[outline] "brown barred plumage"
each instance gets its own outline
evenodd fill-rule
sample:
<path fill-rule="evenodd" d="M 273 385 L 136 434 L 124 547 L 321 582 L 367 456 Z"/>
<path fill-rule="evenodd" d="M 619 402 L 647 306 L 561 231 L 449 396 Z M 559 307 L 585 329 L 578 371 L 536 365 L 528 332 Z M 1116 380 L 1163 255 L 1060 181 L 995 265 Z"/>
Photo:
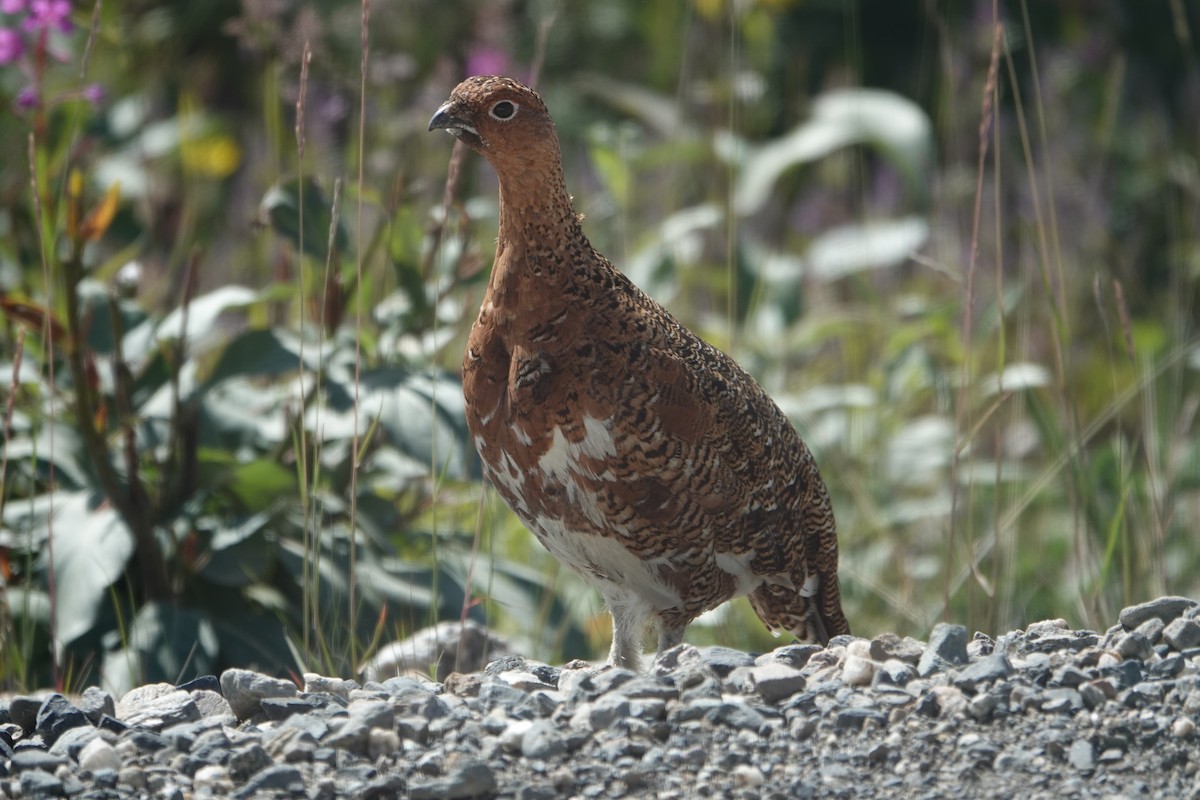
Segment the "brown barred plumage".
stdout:
<path fill-rule="evenodd" d="M 694 335 L 590 246 L 565 187 L 556 129 L 539 95 L 512 79 L 486 76 L 464 80 L 432 118 L 429 128 L 449 131 L 490 161 L 500 180 L 500 221 L 496 256 L 487 292 L 469 338 L 462 372 L 468 423 L 488 477 L 511 508 L 557 558 L 598 587 L 612 615 L 615 628 L 609 662 L 637 669 L 647 622 L 657 625 L 660 650 L 678 644 L 692 619 L 732 597 L 746 594 L 759 617 L 772 629 L 789 631 L 801 640 L 821 642 L 850 630 L 840 604 L 836 528 L 829 497 L 812 455 L 779 408 L 738 364 Z"/>

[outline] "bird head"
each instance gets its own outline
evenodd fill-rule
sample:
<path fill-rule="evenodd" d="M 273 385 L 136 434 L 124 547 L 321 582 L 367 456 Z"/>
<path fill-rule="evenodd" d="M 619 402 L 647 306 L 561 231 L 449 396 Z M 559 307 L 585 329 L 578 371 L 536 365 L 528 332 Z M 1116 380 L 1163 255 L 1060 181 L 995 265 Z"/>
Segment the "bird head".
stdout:
<path fill-rule="evenodd" d="M 494 76 L 475 76 L 465 80 L 454 89 L 449 98 L 435 113 L 429 123 L 429 131 L 442 128 L 488 159 L 500 173 L 510 160 L 525 163 L 539 156 L 553 156 L 557 162 L 558 144 L 556 130 L 545 104 L 537 93 L 512 78 Z"/>

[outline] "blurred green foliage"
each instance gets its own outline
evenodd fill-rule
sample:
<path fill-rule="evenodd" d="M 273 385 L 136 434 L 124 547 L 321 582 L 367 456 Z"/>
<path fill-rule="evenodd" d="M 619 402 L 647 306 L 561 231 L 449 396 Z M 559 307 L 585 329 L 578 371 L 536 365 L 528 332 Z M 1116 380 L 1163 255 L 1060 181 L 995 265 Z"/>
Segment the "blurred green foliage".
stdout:
<path fill-rule="evenodd" d="M 839 513 L 846 608 L 857 633 L 923 634 L 944 616 L 993 633 L 1058 615 L 1079 626 L 1106 626 L 1121 605 L 1164 592 L 1200 595 L 1200 469 L 1195 301 L 1200 264 L 1200 8 L 1183 0 L 1023 4 L 755 0 L 372 4 L 286 0 L 132 3 L 76 7 L 73 32 L 55 34 L 0 71 L 0 301 L 0 390 L 5 438 L 0 476 L 1 686 L 180 678 L 233 665 L 351 672 L 376 642 L 464 612 L 486 619 L 543 660 L 598 655 L 608 634 L 599 599 L 558 566 L 478 483 L 455 374 L 493 254 L 495 177 L 475 156 L 451 159 L 451 141 L 425 132 L 428 117 L 462 76 L 486 70 L 536 80 L 559 125 L 569 183 L 594 244 L 697 331 L 744 363 L 788 412 L 815 450 Z M 742 602 L 701 619 L 689 638 L 756 649 L 772 645 Z"/>

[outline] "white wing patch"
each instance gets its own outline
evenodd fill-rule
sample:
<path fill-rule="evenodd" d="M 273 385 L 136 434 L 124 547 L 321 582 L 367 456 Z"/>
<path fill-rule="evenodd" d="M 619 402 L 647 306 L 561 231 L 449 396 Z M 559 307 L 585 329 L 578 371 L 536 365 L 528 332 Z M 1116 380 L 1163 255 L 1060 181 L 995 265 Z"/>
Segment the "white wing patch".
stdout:
<path fill-rule="evenodd" d="M 662 563 L 660 559 L 644 560 L 624 547 L 616 538 L 571 530 L 561 520 L 540 515 L 532 521 L 532 526 L 544 546 L 561 562 L 570 567 L 582 577 L 597 586 L 606 598 L 624 598 L 632 607 L 643 606 L 648 611 L 659 611 L 682 606 L 682 601 L 677 592 L 664 583 L 656 568 Z"/>
<path fill-rule="evenodd" d="M 549 449 L 539 458 L 538 467 L 546 478 L 562 481 L 572 472 L 590 477 L 601 477 L 590 470 L 585 472 L 581 464 L 581 456 L 593 459 L 601 459 L 615 455 L 616 446 L 612 436 L 604 422 L 589 416 L 583 418 L 584 438 L 578 442 L 569 441 L 564 434 L 561 427 L 555 428 Z"/>

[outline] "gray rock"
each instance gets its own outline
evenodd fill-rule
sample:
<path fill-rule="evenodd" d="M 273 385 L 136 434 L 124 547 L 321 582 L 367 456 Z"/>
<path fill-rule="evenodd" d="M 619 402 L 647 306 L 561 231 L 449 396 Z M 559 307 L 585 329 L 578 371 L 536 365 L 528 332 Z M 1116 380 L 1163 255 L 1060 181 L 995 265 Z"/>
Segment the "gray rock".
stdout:
<path fill-rule="evenodd" d="M 887 658 L 879 667 L 872 680 L 872 685 L 876 687 L 887 685 L 903 687 L 917 677 L 917 671 L 911 662 L 894 658 Z"/>
<path fill-rule="evenodd" d="M 63 781 L 55 775 L 40 769 L 33 769 L 21 773 L 19 780 L 19 792 L 18 796 L 30 798 L 38 798 L 59 797 L 67 795 Z"/>
<path fill-rule="evenodd" d="M 121 760 L 115 748 L 106 741 L 100 738 L 95 738 L 83 747 L 79 755 L 78 762 L 81 768 L 94 773 L 104 769 L 119 770 L 121 766 Z"/>
<path fill-rule="evenodd" d="M 202 689 L 189 692 L 202 718 L 221 717 L 234 717 L 232 709 L 223 696 L 217 692 Z"/>
<path fill-rule="evenodd" d="M 869 654 L 872 659 L 882 662 L 892 658 L 916 667 L 926 649 L 926 644 L 910 637 L 901 638 L 893 633 L 884 633 L 871 640 L 869 647 Z"/>
<path fill-rule="evenodd" d="M 201 715 L 191 693 L 166 683 L 157 683 L 135 688 L 124 695 L 116 705 L 116 716 L 128 725 L 158 730 L 177 724 L 199 719 Z"/>
<path fill-rule="evenodd" d="M 478 761 L 468 761 L 460 764 L 443 779 L 428 781 L 413 780 L 409 784 L 407 797 L 413 800 L 456 800 L 460 798 L 471 798 L 494 794 L 497 789 L 496 778 L 491 768 L 485 763 Z"/>
<path fill-rule="evenodd" d="M 990 684 L 1008 677 L 1013 671 L 1013 667 L 1007 656 L 1002 653 L 996 653 L 968 665 L 952 677 L 953 684 L 966 692 L 975 692 L 980 686 Z"/>
<path fill-rule="evenodd" d="M 293 765 L 274 765 L 261 770 L 248 780 L 243 787 L 232 795 L 238 800 L 247 799 L 264 792 L 275 791 L 299 795 L 304 793 L 304 779 L 300 769 Z"/>
<path fill-rule="evenodd" d="M 778 662 L 749 667 L 749 676 L 752 687 L 765 701 L 775 704 L 803 690 L 806 685 L 806 678 L 799 669 Z"/>
<path fill-rule="evenodd" d="M 1158 617 L 1152 617 L 1139 624 L 1135 630 L 1136 633 L 1140 633 L 1152 645 L 1158 644 L 1165 626 L 1164 621 Z"/>
<path fill-rule="evenodd" d="M 741 702 L 719 702 L 705 713 L 704 718 L 712 723 L 724 725 L 737 729 L 744 729 L 759 732 L 765 731 L 768 725 L 766 717 L 758 711 Z"/>
<path fill-rule="evenodd" d="M 1117 647 L 1117 652 L 1122 658 L 1144 660 L 1148 659 L 1153 652 L 1152 644 L 1140 630 L 1135 630 L 1127 633 L 1120 641 Z"/>
<path fill-rule="evenodd" d="M 67 729 L 60 734 L 49 749 L 52 754 L 65 755 L 70 758 L 77 759 L 80 752 L 88 743 L 100 736 L 100 730 L 88 724 Z"/>
<path fill-rule="evenodd" d="M 1127 631 L 1132 631 L 1149 619 L 1157 617 L 1165 623 L 1169 623 L 1182 615 L 1187 611 L 1200 605 L 1196 600 L 1177 596 L 1166 596 L 1125 608 L 1119 613 L 1119 622 Z"/>
<path fill-rule="evenodd" d="M 263 746 L 255 741 L 235 747 L 229 755 L 227 766 L 228 771 L 235 781 L 242 782 L 271 767 L 273 763 L 271 757 Z M 262 788 L 280 788 L 275 785 L 269 785 Z M 279 773 L 280 777 L 287 773 Z"/>
<path fill-rule="evenodd" d="M 17 695 L 10 699 L 8 705 L 9 716 L 12 722 L 20 727 L 24 732 L 29 733 L 35 729 L 37 722 L 37 715 L 45 699 L 44 696 Z"/>
<path fill-rule="evenodd" d="M 834 725 L 837 730 L 862 730 L 869 722 L 880 727 L 886 727 L 888 719 L 886 715 L 879 711 L 866 708 L 851 708 L 842 711 L 837 714 Z"/>
<path fill-rule="evenodd" d="M 737 667 L 754 665 L 754 657 L 742 651 L 722 646 L 709 646 L 700 649 L 699 653 L 702 661 L 706 665 L 719 677 L 725 678 Z"/>
<path fill-rule="evenodd" d="M 1162 632 L 1163 639 L 1175 650 L 1181 651 L 1200 646 L 1200 623 L 1190 618 L 1178 617 L 1165 626 Z"/>
<path fill-rule="evenodd" d="M 778 662 L 797 669 L 802 669 L 815 654 L 824 650 L 821 646 L 813 644 L 792 644 L 779 647 L 769 653 L 764 654 L 757 659 L 755 663 L 760 664 L 774 662 Z"/>
<path fill-rule="evenodd" d="M 1095 767 L 1095 759 L 1094 748 L 1091 742 L 1085 739 L 1076 739 L 1071 745 L 1068 756 L 1069 763 L 1076 769 L 1083 772 L 1091 772 Z"/>
<path fill-rule="evenodd" d="M 523 757 L 531 759 L 550 759 L 561 755 L 567 752 L 566 742 L 554 723 L 548 720 L 537 720 L 532 722 L 521 738 L 520 747 Z"/>
<path fill-rule="evenodd" d="M 17 749 L 9 764 L 12 771 L 19 773 L 34 770 L 40 770 L 52 772 L 59 767 L 69 763 L 66 757 L 48 752 L 38 748 Z"/>
<path fill-rule="evenodd" d="M 236 717 L 240 720 L 247 720 L 260 712 L 262 699 L 272 697 L 291 697 L 297 694 L 296 686 L 292 682 L 274 678 L 257 672 L 240 669 L 227 669 L 220 675 L 222 694 Z"/>
<path fill-rule="evenodd" d="M 93 725 L 97 725 L 103 716 L 116 717 L 115 700 L 110 693 L 95 686 L 91 686 L 86 688 L 81 696 L 77 705 Z"/>
<path fill-rule="evenodd" d="M 967 636 L 964 626 L 945 623 L 938 623 L 932 631 L 929 642 L 918 663 L 917 670 L 921 678 L 936 672 L 944 671 L 953 666 L 967 663 L 968 659 L 966 650 Z"/>
<path fill-rule="evenodd" d="M 325 736 L 321 741 L 323 745 L 339 750 L 366 756 L 368 749 L 371 726 L 363 718 L 347 718 L 338 728 Z"/>

